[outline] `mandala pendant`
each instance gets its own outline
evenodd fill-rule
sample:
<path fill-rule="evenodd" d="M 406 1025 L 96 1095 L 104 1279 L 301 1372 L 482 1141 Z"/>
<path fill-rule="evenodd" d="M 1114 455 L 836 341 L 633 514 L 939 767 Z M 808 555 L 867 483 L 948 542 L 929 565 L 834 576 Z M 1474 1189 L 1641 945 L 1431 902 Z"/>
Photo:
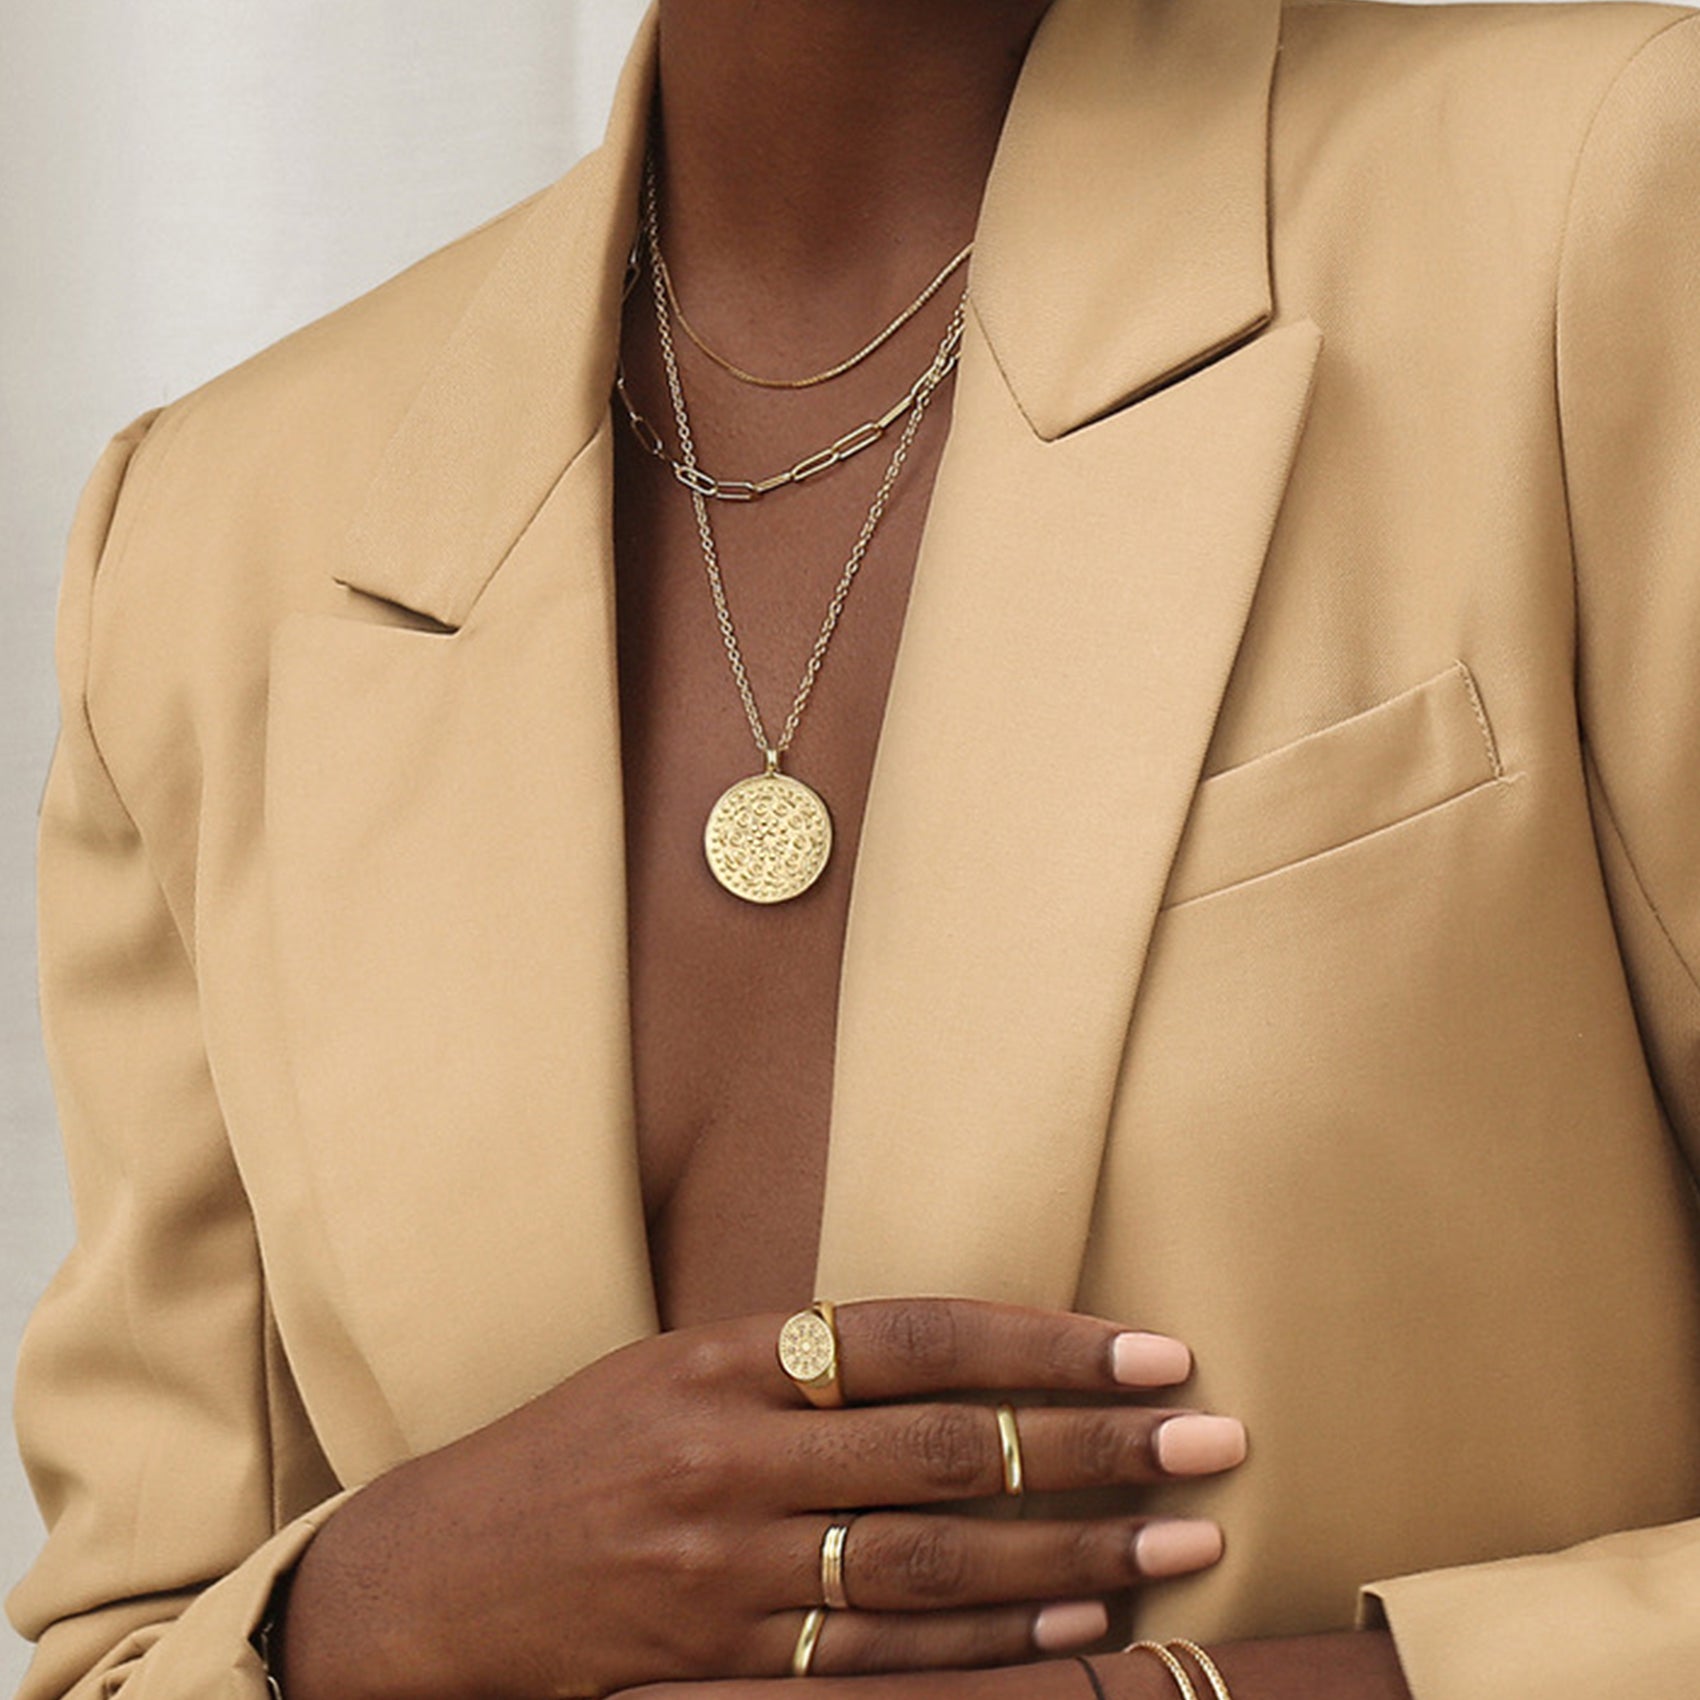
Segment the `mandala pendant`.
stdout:
<path fill-rule="evenodd" d="M 713 875 L 726 890 L 752 903 L 773 904 L 797 897 L 815 883 L 829 860 L 832 838 L 831 818 L 823 801 L 808 785 L 777 771 L 777 758 L 770 757 L 767 771 L 734 784 L 718 800 L 708 818 L 704 837 L 705 853 Z"/>

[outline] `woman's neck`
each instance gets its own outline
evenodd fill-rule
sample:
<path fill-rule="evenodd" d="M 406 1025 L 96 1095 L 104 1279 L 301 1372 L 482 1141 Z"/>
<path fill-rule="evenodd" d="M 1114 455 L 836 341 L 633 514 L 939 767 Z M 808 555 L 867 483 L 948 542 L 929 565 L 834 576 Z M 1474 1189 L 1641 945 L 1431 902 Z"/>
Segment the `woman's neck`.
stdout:
<path fill-rule="evenodd" d="M 1051 0 L 660 0 L 660 131 L 665 242 L 681 287 L 712 322 L 764 322 L 774 331 L 804 302 L 816 318 L 855 301 L 897 302 L 970 237 L 1003 118 L 1031 37 Z"/>

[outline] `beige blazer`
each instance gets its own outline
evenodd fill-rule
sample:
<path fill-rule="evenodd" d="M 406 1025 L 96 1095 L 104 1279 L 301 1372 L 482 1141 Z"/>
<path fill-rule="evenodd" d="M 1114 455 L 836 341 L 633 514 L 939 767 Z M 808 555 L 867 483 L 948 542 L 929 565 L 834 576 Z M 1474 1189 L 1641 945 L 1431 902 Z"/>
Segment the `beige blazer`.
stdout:
<path fill-rule="evenodd" d="M 1032 49 L 986 195 L 960 380 L 878 755 L 849 919 L 819 1285 L 831 1297 L 940 1291 L 1082 1307 L 1191 1341 L 1200 1400 L 1246 1419 L 1254 1452 L 1232 1479 L 1167 1494 L 1227 1526 L 1222 1566 L 1147 1596 L 1144 1627 L 1206 1640 L 1344 1626 L 1373 1585 L 1421 1700 L 1693 1700 L 1699 1674 L 1700 1260 L 1688 1162 L 1700 1151 L 1700 17 L 1663 7 L 1416 8 L 1242 0 L 1059 0 Z M 263 1697 L 248 1637 L 270 1588 L 344 1489 L 498 1415 L 655 1324 L 631 1126 L 610 520 L 610 377 L 653 67 L 646 31 L 601 151 L 539 197 L 116 439 L 78 515 L 62 609 L 64 730 L 42 817 L 43 987 L 82 1238 L 26 1339 L 19 1423 L 52 1536 L 11 1609 L 41 1648 L 26 1696 Z"/>

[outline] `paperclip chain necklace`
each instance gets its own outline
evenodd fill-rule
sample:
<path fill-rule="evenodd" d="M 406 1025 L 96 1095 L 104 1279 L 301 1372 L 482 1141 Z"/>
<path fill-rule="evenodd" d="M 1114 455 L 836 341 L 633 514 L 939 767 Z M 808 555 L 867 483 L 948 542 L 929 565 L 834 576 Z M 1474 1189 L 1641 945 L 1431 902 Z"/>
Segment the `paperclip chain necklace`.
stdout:
<path fill-rule="evenodd" d="M 935 393 L 958 363 L 965 308 L 960 303 L 934 362 L 920 386 L 888 466 L 834 592 L 779 738 L 770 740 L 741 653 L 727 597 L 705 497 L 699 488 L 689 489 L 718 625 L 751 731 L 763 760 L 762 772 L 733 784 L 715 803 L 705 827 L 704 848 L 711 871 L 724 889 L 748 901 L 767 904 L 798 897 L 818 880 L 831 855 L 832 820 L 824 801 L 808 785 L 780 771 L 780 764 L 796 734 L 847 599 Z M 694 469 L 696 452 L 670 325 L 665 289 L 656 263 L 658 227 L 657 200 L 651 179 L 646 196 L 646 231 L 660 345 L 684 466 Z"/>
<path fill-rule="evenodd" d="M 781 488 L 805 482 L 841 464 L 879 442 L 889 429 L 912 410 L 922 388 L 930 379 L 931 367 L 917 379 L 903 397 L 880 417 L 860 424 L 825 448 L 809 454 L 785 471 L 759 480 L 720 478 L 671 454 L 656 428 L 636 405 L 621 364 L 616 367 L 615 388 L 635 438 L 648 454 L 668 465 L 676 479 L 689 490 L 713 501 L 752 502 Z"/>

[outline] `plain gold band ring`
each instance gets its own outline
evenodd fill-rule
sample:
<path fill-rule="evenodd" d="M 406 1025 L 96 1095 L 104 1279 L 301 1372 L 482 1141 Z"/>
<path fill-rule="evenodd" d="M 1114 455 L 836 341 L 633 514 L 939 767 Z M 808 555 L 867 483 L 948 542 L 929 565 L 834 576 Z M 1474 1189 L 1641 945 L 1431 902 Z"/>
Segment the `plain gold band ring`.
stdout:
<path fill-rule="evenodd" d="M 830 1525 L 825 1532 L 820 1549 L 820 1580 L 822 1597 L 827 1608 L 842 1611 L 850 1608 L 845 1586 L 845 1560 L 848 1534 L 853 1518 L 846 1518 Z"/>
<path fill-rule="evenodd" d="M 1022 1496 L 1025 1486 L 1023 1457 L 1015 1410 L 1009 1404 L 999 1404 L 995 1409 L 1005 1493 L 1010 1496 Z"/>
<path fill-rule="evenodd" d="M 828 1614 L 827 1607 L 813 1607 L 805 1614 L 792 1657 L 791 1676 L 801 1678 L 809 1676 L 821 1633 Z"/>
<path fill-rule="evenodd" d="M 781 1368 L 812 1405 L 821 1408 L 838 1408 L 845 1403 L 839 1376 L 838 1341 L 834 1306 L 830 1301 L 818 1300 L 808 1308 L 788 1318 L 781 1328 L 776 1347 Z"/>

